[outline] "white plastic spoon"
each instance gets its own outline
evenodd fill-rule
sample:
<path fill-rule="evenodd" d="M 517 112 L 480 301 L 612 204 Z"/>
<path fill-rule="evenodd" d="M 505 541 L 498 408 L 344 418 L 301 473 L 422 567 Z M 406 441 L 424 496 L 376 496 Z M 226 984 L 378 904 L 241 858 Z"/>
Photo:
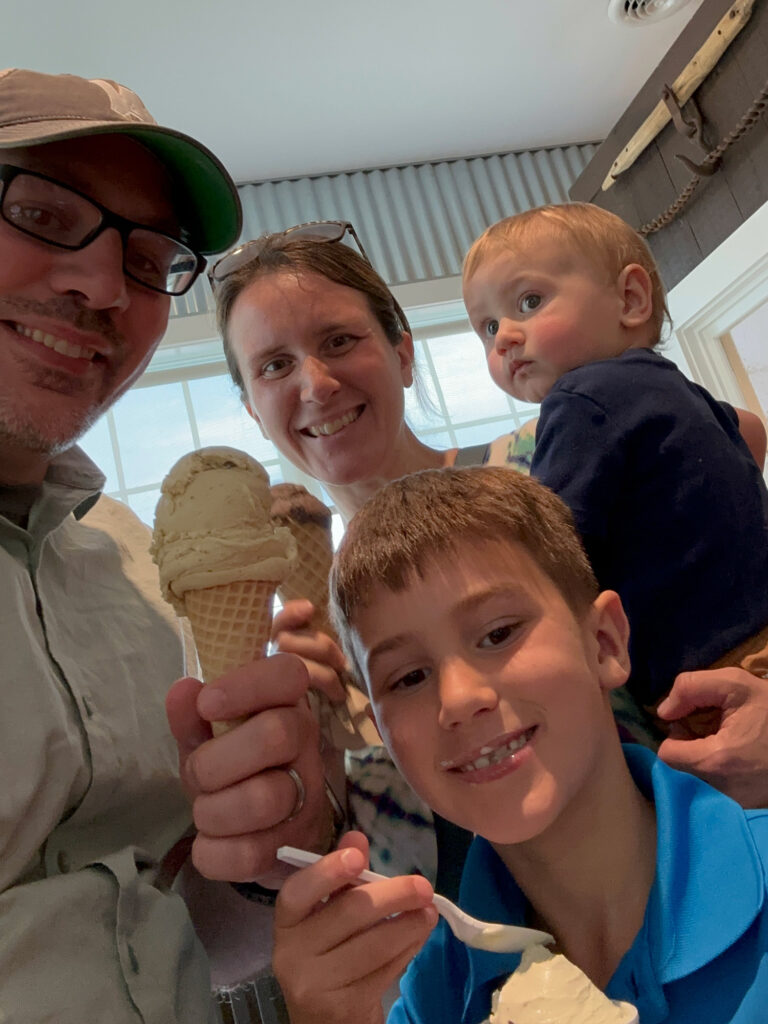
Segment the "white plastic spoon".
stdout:
<path fill-rule="evenodd" d="M 446 920 L 456 938 L 472 947 L 500 953 L 519 952 L 532 945 L 553 943 L 553 935 L 535 929 L 481 921 L 467 914 L 445 897 L 435 893 L 433 902 L 440 915 Z M 304 867 L 321 859 L 319 854 L 288 846 L 278 848 L 277 858 L 284 863 L 297 867 Z M 386 880 L 386 876 L 364 869 L 350 884 L 357 884 Z"/>

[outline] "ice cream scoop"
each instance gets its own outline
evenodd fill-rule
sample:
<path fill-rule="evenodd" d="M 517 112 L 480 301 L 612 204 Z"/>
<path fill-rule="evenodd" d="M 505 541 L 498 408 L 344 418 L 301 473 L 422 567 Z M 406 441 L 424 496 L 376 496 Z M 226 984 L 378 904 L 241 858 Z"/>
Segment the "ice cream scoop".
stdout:
<path fill-rule="evenodd" d="M 186 614 L 186 596 L 188 592 L 244 580 L 267 580 L 279 583 L 287 576 L 295 561 L 296 547 L 290 530 L 275 525 L 271 519 L 271 499 L 268 474 L 259 463 L 245 452 L 223 446 L 204 448 L 183 456 L 171 469 L 163 482 L 157 508 L 151 552 L 159 568 L 162 592 L 181 615 Z"/>
<path fill-rule="evenodd" d="M 611 1000 L 600 991 L 580 969 L 561 954 L 555 954 L 541 945 L 533 945 L 524 950 L 520 964 L 494 996 L 489 1024 L 639 1024 L 637 1010 L 628 1003 Z"/>
<path fill-rule="evenodd" d="M 208 681 L 263 654 L 270 635 L 273 600 L 277 587 L 291 570 L 296 557 L 296 545 L 290 530 L 272 523 L 268 473 L 247 453 L 229 447 L 208 447 L 185 455 L 172 467 L 162 484 L 150 553 L 159 567 L 162 592 L 178 614 L 190 618 L 204 681 Z"/>

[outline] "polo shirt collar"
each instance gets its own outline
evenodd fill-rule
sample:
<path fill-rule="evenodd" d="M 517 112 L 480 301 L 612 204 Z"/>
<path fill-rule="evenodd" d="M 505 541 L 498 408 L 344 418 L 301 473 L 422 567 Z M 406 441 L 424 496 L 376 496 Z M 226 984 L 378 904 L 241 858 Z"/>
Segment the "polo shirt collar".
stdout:
<path fill-rule="evenodd" d="M 659 987 L 690 975 L 730 948 L 748 929 L 762 909 L 766 894 L 762 869 L 744 812 L 739 805 L 693 776 L 672 770 L 646 748 L 631 743 L 623 747 L 632 776 L 641 791 L 655 802 L 657 821 L 657 860 L 655 876 L 641 932 L 621 962 L 614 978 L 630 971 L 654 978 Z M 480 837 L 474 840 L 467 858 L 460 894 L 461 907 L 478 918 L 503 923 L 526 923 L 528 902 L 489 843 Z M 465 1013 L 481 989 L 492 989 L 519 965 L 520 954 L 494 954 L 466 947 L 469 968 L 465 991 Z M 707 893 L 716 891 L 718 895 L 716 915 Z M 739 872 L 723 871 L 724 864 L 739 864 Z"/>
<path fill-rule="evenodd" d="M 725 952 L 747 931 L 763 907 L 766 895 L 762 866 L 742 807 L 691 774 L 674 771 L 644 748 L 630 744 L 624 749 L 629 766 L 638 787 L 655 802 L 657 821 L 657 855 L 656 874 L 646 910 L 646 926 L 654 940 L 653 963 L 661 985 L 688 976 Z M 716 914 L 708 893 L 717 892 Z M 739 864 L 739 871 L 723 870 L 727 864 Z"/>

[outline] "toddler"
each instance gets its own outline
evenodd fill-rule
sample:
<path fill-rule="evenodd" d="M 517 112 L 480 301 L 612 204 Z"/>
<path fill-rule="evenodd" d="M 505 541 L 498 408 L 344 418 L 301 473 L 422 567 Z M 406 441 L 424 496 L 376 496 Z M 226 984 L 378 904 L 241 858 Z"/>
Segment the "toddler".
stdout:
<path fill-rule="evenodd" d="M 570 505 L 600 586 L 619 591 L 632 628 L 630 690 L 643 705 L 655 705 L 682 671 L 737 663 L 761 675 L 768 669 L 768 496 L 760 471 L 739 432 L 739 419 L 733 408 L 685 378 L 675 365 L 655 351 L 667 313 L 664 291 L 652 255 L 642 238 L 621 219 L 591 204 L 566 204 L 531 210 L 493 225 L 474 243 L 464 263 L 464 297 L 472 325 L 485 346 L 491 376 L 501 389 L 521 400 L 542 403 L 531 472 Z"/>

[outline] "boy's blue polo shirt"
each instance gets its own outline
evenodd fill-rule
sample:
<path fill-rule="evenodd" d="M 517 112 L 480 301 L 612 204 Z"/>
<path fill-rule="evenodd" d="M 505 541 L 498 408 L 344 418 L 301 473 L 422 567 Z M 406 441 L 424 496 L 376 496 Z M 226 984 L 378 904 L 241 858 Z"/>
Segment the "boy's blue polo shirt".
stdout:
<path fill-rule="evenodd" d="M 768 1020 L 768 902 L 766 898 L 766 863 L 768 859 L 768 811 L 744 811 L 740 806 L 696 778 L 669 768 L 645 748 L 629 744 L 623 748 L 635 783 L 655 802 L 658 834 L 656 871 L 641 930 L 605 990 L 610 997 L 625 1000 L 638 1007 L 641 1024 L 766 1024 Z M 493 954 L 471 949 L 456 940 L 442 920 L 402 980 L 400 1000 L 393 1007 L 387 1024 L 478 1024 L 489 1016 L 492 993 L 519 964 L 519 954 Z M 476 837 L 470 849 L 462 879 L 460 904 L 471 914 L 490 921 L 525 924 L 527 901 L 488 842 Z"/>

